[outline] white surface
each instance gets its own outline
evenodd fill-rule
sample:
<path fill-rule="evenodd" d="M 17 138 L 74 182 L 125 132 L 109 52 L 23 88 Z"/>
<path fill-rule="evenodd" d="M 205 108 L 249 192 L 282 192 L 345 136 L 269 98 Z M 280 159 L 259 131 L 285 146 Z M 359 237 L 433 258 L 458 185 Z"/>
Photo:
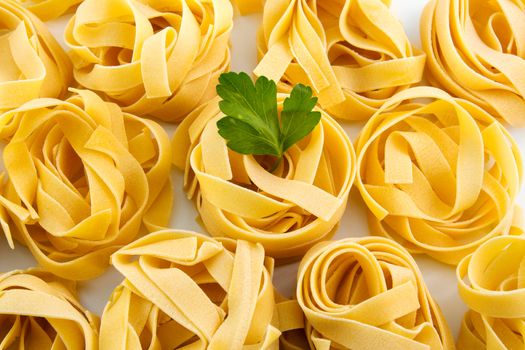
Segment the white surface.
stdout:
<path fill-rule="evenodd" d="M 434 297 L 440 305 L 450 325 L 455 336 L 458 332 L 460 323 L 466 308 L 458 296 L 455 275 L 455 269 L 425 257 L 416 257 L 425 280 Z M 232 59 L 232 70 L 250 72 L 256 65 L 256 45 L 255 36 L 261 20 L 260 14 L 246 17 L 237 17 L 232 35 L 233 48 Z M 104 275 L 97 279 L 79 284 L 81 301 L 90 310 L 100 315 L 113 289 L 123 278 L 111 267 Z M 368 234 L 365 207 L 360 198 L 358 191 L 354 188 L 351 193 L 348 207 L 335 238 L 363 236 Z M 174 184 L 176 188 L 176 193 L 172 227 L 204 232 L 196 223 L 194 219 L 197 214 L 192 204 L 186 198 L 182 190 L 182 176 L 178 170 L 173 170 Z M 410 38 L 416 46 L 419 46 L 419 15 L 426 1 L 422 0 L 393 0 L 392 9 L 401 20 Z M 0 271 L 5 271 L 30 267 L 35 265 L 35 261 L 25 247 L 17 243 L 15 251 L 10 250 L 4 242 L 0 247 Z M 287 296 L 291 296 L 295 287 L 295 279 L 297 264 L 294 264 L 277 268 L 274 280 L 278 289 Z M 62 32 L 67 18 L 63 18 L 48 23 L 54 35 L 62 42 Z M 521 151 L 525 154 L 525 129 L 511 129 L 511 132 L 518 142 Z M 354 141 L 362 125 L 348 123 L 343 125 L 353 141 Z M 522 192 L 518 201 L 525 206 L 525 196 Z M 167 128 L 171 135 L 175 127 L 171 126 Z"/>

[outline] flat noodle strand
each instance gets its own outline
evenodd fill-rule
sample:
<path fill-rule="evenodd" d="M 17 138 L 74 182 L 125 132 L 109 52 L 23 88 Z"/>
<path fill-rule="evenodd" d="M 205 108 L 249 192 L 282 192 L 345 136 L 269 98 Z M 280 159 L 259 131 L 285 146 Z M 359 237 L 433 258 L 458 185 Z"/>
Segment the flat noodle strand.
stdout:
<path fill-rule="evenodd" d="M 42 20 L 46 21 L 54 19 L 75 9 L 83 0 L 15 0 L 18 2 L 37 16 Z"/>
<path fill-rule="evenodd" d="M 239 11 L 241 15 L 247 15 L 255 13 L 261 12 L 263 8 L 263 4 L 264 0 L 232 0 L 233 4 L 236 6 Z"/>
<path fill-rule="evenodd" d="M 423 253 L 443 262 L 454 265 L 491 237 L 508 234 L 516 224 L 514 220 L 514 207 L 521 188 L 523 173 L 522 158 L 516 143 L 504 127 L 485 111 L 466 100 L 456 99 L 438 89 L 426 87 L 417 87 L 399 93 L 386 103 L 370 120 L 362 131 L 357 142 L 358 166 L 357 184 L 369 209 L 369 225 L 372 233 L 395 239 L 413 253 Z M 399 104 L 417 98 L 427 100 L 424 104 L 419 103 Z"/>
<path fill-rule="evenodd" d="M 229 0 L 196 1 L 178 0 L 144 0 L 140 1 L 122 0 L 86 0 L 80 6 L 66 28 L 65 37 L 74 66 L 74 76 L 79 84 L 101 94 L 105 99 L 119 104 L 125 111 L 139 116 L 150 115 L 165 121 L 176 122 L 181 120 L 196 107 L 214 97 L 219 75 L 228 69 L 230 61 L 229 39 L 233 21 L 233 10 Z"/>
<path fill-rule="evenodd" d="M 444 89 L 456 96 L 467 99 L 481 106 L 495 116 L 515 126 L 525 126 L 525 2 L 521 0 L 431 0 L 421 16 L 421 41 L 428 58 L 429 79 L 431 83 Z"/>
<path fill-rule="evenodd" d="M 318 96 L 321 107 L 336 118 L 354 120 L 368 119 L 386 100 L 397 92 L 405 89 L 421 80 L 425 64 L 425 55 L 417 52 L 413 49 L 399 21 L 393 16 L 388 7 L 390 1 L 372 0 L 267 0 L 265 4 L 263 24 L 258 36 L 258 47 L 260 62 L 254 72 L 258 76 L 265 76 L 276 81 L 281 81 L 280 89 L 287 92 L 297 83 L 301 83 L 312 86 Z"/>
<path fill-rule="evenodd" d="M 51 97 L 55 98 L 64 97 L 72 79 L 72 67 L 69 58 L 44 25 L 38 18 L 15 2 L 10 0 L 2 0 L 0 6 L 0 113 L 18 107 L 24 103 L 39 97 Z"/>
<path fill-rule="evenodd" d="M 313 350 L 348 349 L 373 350 L 395 349 L 412 350 L 454 350 L 454 341 L 447 323 L 438 306 L 432 298 L 415 261 L 405 249 L 391 240 L 380 237 L 367 237 L 346 239 L 330 242 L 323 242 L 316 245 L 304 256 L 299 267 L 296 295 L 297 301 L 305 316 L 305 331 L 307 343 L 296 342 L 290 338 L 287 332 L 283 338 L 283 348 L 287 350 L 309 348 Z M 280 309 L 285 305 L 293 313 L 293 301 L 286 304 L 279 304 Z"/>
<path fill-rule="evenodd" d="M 153 233 L 128 245 L 117 252 L 112 259 L 114 267 L 127 278 L 114 292 L 103 313 L 100 338 L 100 350 L 184 349 L 207 350 L 277 350 L 280 333 L 271 323 L 274 312 L 274 292 L 272 282 L 273 260 L 265 257 L 264 250 L 260 244 L 224 239 L 219 242 L 211 238 L 191 232 L 166 230 Z"/>
<path fill-rule="evenodd" d="M 323 111 L 321 122 L 310 135 L 287 151 L 283 161 L 273 174 L 262 167 L 268 159 L 241 155 L 228 149 L 225 141 L 218 133 L 216 123 L 224 115 L 219 111 L 218 98 L 194 112 L 183 121 L 176 131 L 173 141 L 175 152 L 175 165 L 185 171 L 185 188 L 189 198 L 194 198 L 201 218 L 208 232 L 214 236 L 223 236 L 261 243 L 269 256 L 281 258 L 300 256 L 316 242 L 327 239 L 333 235 L 343 214 L 355 173 L 355 155 L 352 146 L 343 128 Z M 278 102 L 281 109 L 286 95 L 278 95 Z"/>
<path fill-rule="evenodd" d="M 0 275 L 0 329 L 2 335 L 0 339 L 0 348 L 4 349 L 33 350 L 98 350 L 98 319 L 92 314 L 81 306 L 76 296 L 75 283 L 62 280 L 51 274 L 37 269 L 32 269 L 25 271 L 14 271 L 6 273 Z"/>
<path fill-rule="evenodd" d="M 493 238 L 482 245 L 471 255 L 467 257 L 458 265 L 457 274 L 460 295 L 471 310 L 467 312 L 462 324 L 458 341 L 458 349 L 471 350 L 505 350 L 524 349 L 525 343 L 525 236 L 509 236 Z"/>
<path fill-rule="evenodd" d="M 109 257 L 118 247 L 128 243 L 136 237 L 143 221 L 150 231 L 167 226 L 171 214 L 172 198 L 170 175 L 172 154 L 168 135 L 157 123 L 122 112 L 115 104 L 103 102 L 93 91 L 73 90 L 76 94 L 66 101 L 51 99 L 36 99 L 0 117 L 0 137 L 8 140 L 3 155 L 7 178 L 0 195 L 0 222 L 13 248 L 12 235 L 28 247 L 40 265 L 59 276 L 74 280 L 83 280 L 93 278 L 104 272 L 109 263 Z"/>

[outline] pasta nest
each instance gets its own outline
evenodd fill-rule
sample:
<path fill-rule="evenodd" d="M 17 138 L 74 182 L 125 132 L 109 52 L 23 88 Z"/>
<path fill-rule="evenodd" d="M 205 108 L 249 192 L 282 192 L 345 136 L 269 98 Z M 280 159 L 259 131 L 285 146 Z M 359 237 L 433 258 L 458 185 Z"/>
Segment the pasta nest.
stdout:
<path fill-rule="evenodd" d="M 45 21 L 51 20 L 56 18 L 75 9 L 77 5 L 81 3 L 84 0 L 15 0 L 36 15 L 42 20 Z"/>
<path fill-rule="evenodd" d="M 65 95 L 72 79 L 72 67 L 69 58 L 45 26 L 38 18 L 15 2 L 10 0 L 0 1 L 0 63 L 0 112 L 15 108 L 30 100 L 41 97 L 61 97 Z"/>
<path fill-rule="evenodd" d="M 19 241 L 27 246 L 40 265 L 59 276 L 70 280 L 83 280 L 93 278 L 105 271 L 109 263 L 109 256 L 121 246 L 130 242 L 139 232 L 142 222 L 151 230 L 166 226 L 171 215 L 172 195 L 170 176 L 171 162 L 170 140 L 165 131 L 157 123 L 124 113 L 115 104 L 103 102 L 93 91 L 73 90 L 75 94 L 66 101 L 51 99 L 37 99 L 0 116 L 0 138 L 9 140 L 2 153 L 8 180 L 0 191 L 0 222 L 13 248 L 11 233 Z"/>
<path fill-rule="evenodd" d="M 274 313 L 274 293 L 272 282 L 273 259 L 265 258 L 264 250 L 261 245 L 240 240 L 236 242 L 226 239 L 219 242 L 208 237 L 190 232 L 166 230 L 153 233 L 134 242 L 115 253 L 112 259 L 114 266 L 124 275 L 125 280 L 114 292 L 103 313 L 100 333 L 100 350 L 126 349 L 130 350 L 153 349 L 196 349 L 223 350 L 246 349 L 277 350 L 280 332 L 270 324 Z"/>
<path fill-rule="evenodd" d="M 280 88 L 286 92 L 297 82 L 312 86 L 319 98 L 320 106 L 335 117 L 342 119 L 359 120 L 368 119 L 389 97 L 421 80 L 425 64 L 425 55 L 414 50 L 401 24 L 388 9 L 388 0 L 268 0 L 265 5 L 263 23 L 257 39 L 260 62 L 254 73 L 259 76 L 263 75 L 276 81 L 282 80 Z"/>
<path fill-rule="evenodd" d="M 421 18 L 421 41 L 428 58 L 429 81 L 454 95 L 474 102 L 502 120 L 516 126 L 525 126 L 525 27 L 525 5 L 524 1 L 446 0 L 432 0 L 425 9 Z"/>
<path fill-rule="evenodd" d="M 509 233 L 514 224 L 514 206 L 521 187 L 523 172 L 521 155 L 514 140 L 501 124 L 482 109 L 467 101 L 453 98 L 441 90 L 427 87 L 418 87 L 403 92 L 395 96 L 371 118 L 361 133 L 357 142 L 358 170 L 357 185 L 369 209 L 369 225 L 372 233 L 395 239 L 413 253 L 423 253 L 445 263 L 455 265 L 465 256 L 471 253 L 482 243 L 492 237 Z M 413 99 L 425 99 L 423 103 L 398 104 Z"/>
<path fill-rule="evenodd" d="M 117 103 L 127 112 L 140 116 L 147 114 L 163 120 L 172 122 L 179 121 L 196 107 L 214 97 L 219 75 L 230 67 L 229 37 L 232 26 L 233 9 L 229 0 L 196 1 L 170 0 L 85 0 L 66 27 L 65 38 L 74 66 L 74 77 L 79 84 L 102 95 L 104 99 Z"/>
<path fill-rule="evenodd" d="M 497 350 L 518 349 L 523 348 L 525 341 L 525 275 L 525 236 L 507 236 L 493 238 L 482 245 L 471 255 L 462 260 L 457 269 L 457 274 L 460 295 L 471 310 L 467 312 L 463 321 L 458 341 L 458 349 L 480 349 Z"/>
<path fill-rule="evenodd" d="M 98 319 L 92 314 L 81 306 L 76 296 L 74 283 L 63 280 L 43 270 L 33 269 L 25 271 L 14 271 L 6 273 L 0 275 L 0 323 L 2 331 L 0 342 L 2 349 L 25 349 L 52 350 L 56 349 L 79 350 L 97 350 L 98 332 Z"/>
<path fill-rule="evenodd" d="M 454 349 L 454 341 L 446 321 L 439 308 L 431 296 L 415 261 L 405 249 L 393 241 L 382 237 L 365 237 L 363 238 L 351 238 L 329 242 L 322 242 L 313 247 L 303 258 L 299 267 L 296 295 L 297 301 L 304 313 L 306 320 L 305 332 L 310 349 L 323 350 L 336 349 L 367 349 L 371 350 L 392 349 Z M 309 347 L 306 345 L 292 349 L 303 349 Z"/>
<path fill-rule="evenodd" d="M 173 141 L 176 166 L 185 171 L 184 183 L 188 198 L 195 198 L 198 211 L 207 231 L 214 236 L 223 236 L 261 243 L 270 256 L 280 258 L 300 256 L 316 242 L 330 238 L 336 229 L 345 209 L 350 189 L 355 176 L 355 156 L 353 147 L 342 127 L 321 109 L 321 121 L 311 134 L 288 150 L 278 168 L 271 174 L 264 166 L 270 167 L 271 160 L 266 157 L 256 157 L 249 155 L 242 155 L 228 149 L 226 142 L 219 134 L 215 123 L 224 116 L 220 111 L 217 98 L 190 114 L 178 128 Z M 287 94 L 278 94 L 279 111 Z"/>

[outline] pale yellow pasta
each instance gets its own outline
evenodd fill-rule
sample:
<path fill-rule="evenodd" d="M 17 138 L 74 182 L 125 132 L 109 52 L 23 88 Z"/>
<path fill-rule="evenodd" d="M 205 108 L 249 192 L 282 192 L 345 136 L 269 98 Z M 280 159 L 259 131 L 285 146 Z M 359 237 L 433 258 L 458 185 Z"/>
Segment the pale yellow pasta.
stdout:
<path fill-rule="evenodd" d="M 303 258 L 299 267 L 296 294 L 297 301 L 305 316 L 305 326 L 306 342 L 298 342 L 289 339 L 286 334 L 283 341 L 284 349 L 306 349 L 319 350 L 342 349 L 379 350 L 391 349 L 416 350 L 454 350 L 454 341 L 447 323 L 438 306 L 432 298 L 415 261 L 405 249 L 391 240 L 380 237 L 345 238 L 338 241 L 322 242 L 314 246 Z M 294 310 L 293 302 L 289 302 L 290 313 L 300 317 Z M 280 303 L 281 313 L 285 310 Z"/>
<path fill-rule="evenodd" d="M 41 97 L 61 97 L 65 95 L 72 78 L 72 69 L 70 60 L 42 22 L 38 18 L 15 2 L 10 0 L 2 0 L 0 4 L 0 113 L 17 107 L 30 100 Z"/>
<path fill-rule="evenodd" d="M 355 120 L 368 119 L 387 99 L 397 92 L 421 81 L 425 63 L 425 55 L 417 52 L 413 49 L 399 21 L 393 15 L 388 8 L 389 0 L 267 0 L 265 4 L 263 24 L 258 37 L 258 47 L 260 62 L 254 72 L 258 76 L 264 75 L 276 81 L 281 80 L 280 88 L 285 91 L 297 83 L 302 83 L 312 86 L 319 99 L 320 106 L 336 118 Z"/>
<path fill-rule="evenodd" d="M 370 120 L 361 132 L 356 147 L 358 167 L 357 185 L 369 209 L 369 225 L 371 233 L 393 238 L 414 253 L 423 253 L 448 264 L 455 264 L 491 237 L 508 234 L 514 224 L 514 206 L 522 184 L 523 168 L 521 155 L 514 140 L 501 124 L 479 107 L 465 100 L 455 99 L 443 91 L 428 87 L 418 87 L 401 92 L 388 101 Z M 422 103 L 399 104 L 414 99 L 424 99 Z"/>
<path fill-rule="evenodd" d="M 132 243 L 118 251 L 112 258 L 113 265 L 125 278 L 124 282 L 115 290 L 103 313 L 100 334 L 100 350 L 184 349 L 221 350 L 277 350 L 280 333 L 271 323 L 274 313 L 274 292 L 272 282 L 273 260 L 265 257 L 264 248 L 259 244 L 224 239 L 220 241 L 192 232 L 167 230 L 153 233 Z"/>
<path fill-rule="evenodd" d="M 201 218 L 207 231 L 214 236 L 222 236 L 262 243 L 268 255 L 279 258 L 299 256 L 315 243 L 329 238 L 333 235 L 344 212 L 350 189 L 355 176 L 355 156 L 353 148 L 343 128 L 323 111 L 321 121 L 311 134 L 287 151 L 280 165 L 273 174 L 264 169 L 274 161 L 266 158 L 239 154 L 228 149 L 225 141 L 218 133 L 216 122 L 223 117 L 216 98 L 189 115 L 177 129 L 173 141 L 175 166 L 185 170 L 185 188 L 189 198 L 194 198 Z M 279 110 L 286 95 L 279 94 L 278 98 Z"/>
<path fill-rule="evenodd" d="M 519 0 L 431 0 L 423 12 L 421 19 L 421 39 L 424 51 L 427 55 L 428 78 L 431 83 L 444 89 L 456 96 L 467 99 L 479 105 L 502 120 L 517 126 L 525 126 L 525 1 Z"/>
<path fill-rule="evenodd" d="M 233 4 L 236 6 L 239 11 L 241 15 L 246 15 L 254 13 L 261 12 L 263 8 L 263 1 L 265 0 L 232 0 Z"/>
<path fill-rule="evenodd" d="M 143 222 L 151 230 L 166 226 L 171 215 L 172 197 L 170 176 L 171 162 L 171 149 L 168 135 L 157 123 L 122 112 L 115 104 L 103 102 L 93 91 L 73 90 L 75 94 L 66 101 L 51 99 L 36 99 L 0 116 L 0 137 L 9 140 L 3 151 L 3 158 L 8 180 L 3 186 L 0 197 L 0 222 L 12 248 L 12 235 L 29 249 L 40 265 L 57 275 L 72 280 L 83 280 L 93 278 L 105 271 L 109 263 L 109 256 L 121 246 L 130 242 L 136 237 Z"/>
<path fill-rule="evenodd" d="M 457 274 L 460 295 L 471 310 L 467 312 L 462 324 L 457 345 L 460 350 L 517 350 L 525 348 L 525 236 L 505 236 L 491 239 L 482 245 L 471 255 L 462 260 L 457 269 Z"/>
<path fill-rule="evenodd" d="M 66 27 L 65 38 L 74 67 L 74 77 L 79 84 L 102 95 L 104 99 L 117 103 L 127 112 L 141 116 L 148 115 L 167 121 L 179 121 L 199 105 L 208 101 L 216 95 L 215 88 L 220 74 L 230 67 L 229 37 L 232 26 L 233 9 L 229 0 L 192 1 L 178 0 L 86 0 L 80 6 Z"/>
<path fill-rule="evenodd" d="M 0 349 L 37 350 L 98 350 L 98 319 L 92 314 L 81 306 L 76 296 L 75 286 L 73 282 L 63 280 L 50 273 L 37 269 L 32 269 L 25 271 L 16 271 L 0 274 Z"/>
<path fill-rule="evenodd" d="M 39 17 L 40 19 L 45 21 L 54 19 L 76 8 L 76 6 L 84 0 L 15 0 L 23 6 Z"/>

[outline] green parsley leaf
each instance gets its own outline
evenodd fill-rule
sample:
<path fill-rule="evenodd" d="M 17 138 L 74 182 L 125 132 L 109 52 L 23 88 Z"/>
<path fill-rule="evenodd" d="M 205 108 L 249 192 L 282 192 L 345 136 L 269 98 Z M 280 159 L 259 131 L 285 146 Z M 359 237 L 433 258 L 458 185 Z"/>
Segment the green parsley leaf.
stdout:
<path fill-rule="evenodd" d="M 282 129 L 282 137 L 283 151 L 285 151 L 309 134 L 317 125 L 320 121 L 321 113 L 313 110 L 317 103 L 317 97 L 312 98 L 312 91 L 310 87 L 299 84 L 292 89 L 290 96 L 284 100 L 283 109 L 281 113 Z"/>
<path fill-rule="evenodd" d="M 280 118 L 277 109 L 277 90 L 275 82 L 260 76 L 254 84 L 249 76 L 245 72 L 238 73 L 230 72 L 220 75 L 217 91 L 222 100 L 219 104 L 220 109 L 226 116 L 217 122 L 219 133 L 227 142 L 227 146 L 234 151 L 242 154 L 267 155 L 278 157 L 278 163 L 286 150 L 305 137 L 316 127 L 320 120 L 322 114 L 313 111 L 318 99 L 312 96 L 312 91 L 310 87 L 299 84 L 294 87 L 289 97 L 285 99 Z"/>
<path fill-rule="evenodd" d="M 231 73 L 221 74 L 217 91 L 222 100 L 219 104 L 221 111 L 231 120 L 227 122 L 222 120 L 218 125 L 220 135 L 229 141 L 228 146 L 236 152 L 244 154 L 266 154 L 280 156 L 282 151 L 279 142 L 279 122 L 277 118 L 277 93 L 275 83 L 265 78 L 258 79 L 255 85 L 246 73 Z M 249 143 L 240 141 L 250 136 L 258 136 Z M 238 121 L 234 124 L 231 119 Z M 250 135 L 243 135 L 246 131 Z"/>
<path fill-rule="evenodd" d="M 224 139 L 229 140 L 227 144 L 229 148 L 238 153 L 244 154 L 263 155 L 268 155 L 279 156 L 278 146 L 267 139 L 248 123 L 232 117 L 226 116 L 218 121 L 217 125 L 219 129 L 219 133 Z"/>

